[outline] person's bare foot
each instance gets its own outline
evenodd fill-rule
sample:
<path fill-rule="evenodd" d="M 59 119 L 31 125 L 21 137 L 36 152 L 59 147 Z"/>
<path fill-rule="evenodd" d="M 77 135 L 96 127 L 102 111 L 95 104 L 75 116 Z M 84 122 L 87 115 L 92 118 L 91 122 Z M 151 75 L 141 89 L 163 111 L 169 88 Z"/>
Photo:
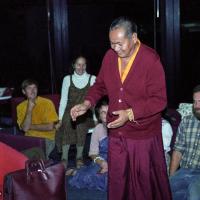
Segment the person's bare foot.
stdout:
<path fill-rule="evenodd" d="M 80 169 L 84 164 L 83 160 L 79 159 L 77 159 L 76 164 L 77 169 Z"/>
<path fill-rule="evenodd" d="M 65 175 L 68 176 L 74 176 L 76 174 L 77 170 L 72 168 L 68 169 L 67 168 Z"/>

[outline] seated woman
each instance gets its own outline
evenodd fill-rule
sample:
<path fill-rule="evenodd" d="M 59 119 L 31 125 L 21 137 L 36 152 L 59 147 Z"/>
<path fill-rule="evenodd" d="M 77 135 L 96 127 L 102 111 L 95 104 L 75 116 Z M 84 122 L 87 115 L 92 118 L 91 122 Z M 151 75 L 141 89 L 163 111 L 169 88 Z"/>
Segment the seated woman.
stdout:
<path fill-rule="evenodd" d="M 93 161 L 90 165 L 81 167 L 80 169 L 75 172 L 73 177 L 69 180 L 69 184 L 78 188 L 97 189 L 97 190 L 106 191 L 107 189 L 107 176 L 108 168 L 107 159 L 108 141 L 107 132 L 106 121 L 106 117 L 108 109 L 108 103 L 107 99 L 103 98 L 97 105 L 95 109 L 96 109 L 97 120 L 98 119 L 100 123 L 95 127 L 91 137 L 90 149 L 89 154 Z"/>

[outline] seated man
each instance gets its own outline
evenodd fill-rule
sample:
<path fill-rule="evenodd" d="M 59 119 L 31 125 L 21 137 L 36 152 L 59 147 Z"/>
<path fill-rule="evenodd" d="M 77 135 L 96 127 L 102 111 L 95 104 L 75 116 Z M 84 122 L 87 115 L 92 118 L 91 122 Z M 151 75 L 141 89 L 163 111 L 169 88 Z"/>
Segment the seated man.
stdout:
<path fill-rule="evenodd" d="M 183 118 L 179 126 L 171 162 L 170 165 L 170 181 L 173 198 L 173 200 L 200 200 L 200 84 L 194 88 L 193 93 L 193 114 L 187 116 Z M 178 168 L 180 164 L 180 170 Z"/>
<path fill-rule="evenodd" d="M 17 106 L 17 122 L 20 128 L 24 131 L 26 136 L 31 136 L 45 138 L 46 140 L 46 156 L 48 156 L 50 152 L 51 152 L 55 145 L 54 138 L 55 140 L 55 122 L 59 121 L 58 120 L 58 117 L 56 112 L 55 107 L 52 101 L 48 99 L 38 96 L 37 97 L 38 89 L 38 85 L 36 81 L 28 79 L 22 82 L 22 90 L 23 94 L 28 98 Z"/>

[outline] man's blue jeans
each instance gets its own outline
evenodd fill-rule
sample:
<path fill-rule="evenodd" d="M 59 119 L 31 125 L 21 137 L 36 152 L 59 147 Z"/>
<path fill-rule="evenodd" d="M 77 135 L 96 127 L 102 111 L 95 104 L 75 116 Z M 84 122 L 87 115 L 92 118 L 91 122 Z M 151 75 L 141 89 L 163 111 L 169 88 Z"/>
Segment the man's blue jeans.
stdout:
<path fill-rule="evenodd" d="M 200 169 L 185 169 L 181 168 L 172 176 L 170 178 L 170 183 L 173 199 L 174 200 L 200 200 Z"/>

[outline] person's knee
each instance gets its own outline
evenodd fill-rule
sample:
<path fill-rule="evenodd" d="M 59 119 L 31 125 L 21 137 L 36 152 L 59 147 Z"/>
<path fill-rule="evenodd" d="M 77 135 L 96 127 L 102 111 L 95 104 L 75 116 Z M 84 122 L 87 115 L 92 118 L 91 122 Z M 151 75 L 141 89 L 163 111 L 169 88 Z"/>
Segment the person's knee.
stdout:
<path fill-rule="evenodd" d="M 180 182 L 180 178 L 177 174 L 173 174 L 175 175 L 169 177 L 169 179 L 170 185 L 172 189 L 176 187 L 176 185 Z"/>
<path fill-rule="evenodd" d="M 191 183 L 189 186 L 188 191 L 188 195 L 187 199 L 190 200 L 200 200 L 200 176 L 198 179 L 192 182 Z"/>
<path fill-rule="evenodd" d="M 178 171 L 174 174 L 174 175 L 169 178 L 170 185 L 172 193 L 174 194 L 180 191 L 187 189 L 188 183 L 185 179 L 185 175 Z"/>

